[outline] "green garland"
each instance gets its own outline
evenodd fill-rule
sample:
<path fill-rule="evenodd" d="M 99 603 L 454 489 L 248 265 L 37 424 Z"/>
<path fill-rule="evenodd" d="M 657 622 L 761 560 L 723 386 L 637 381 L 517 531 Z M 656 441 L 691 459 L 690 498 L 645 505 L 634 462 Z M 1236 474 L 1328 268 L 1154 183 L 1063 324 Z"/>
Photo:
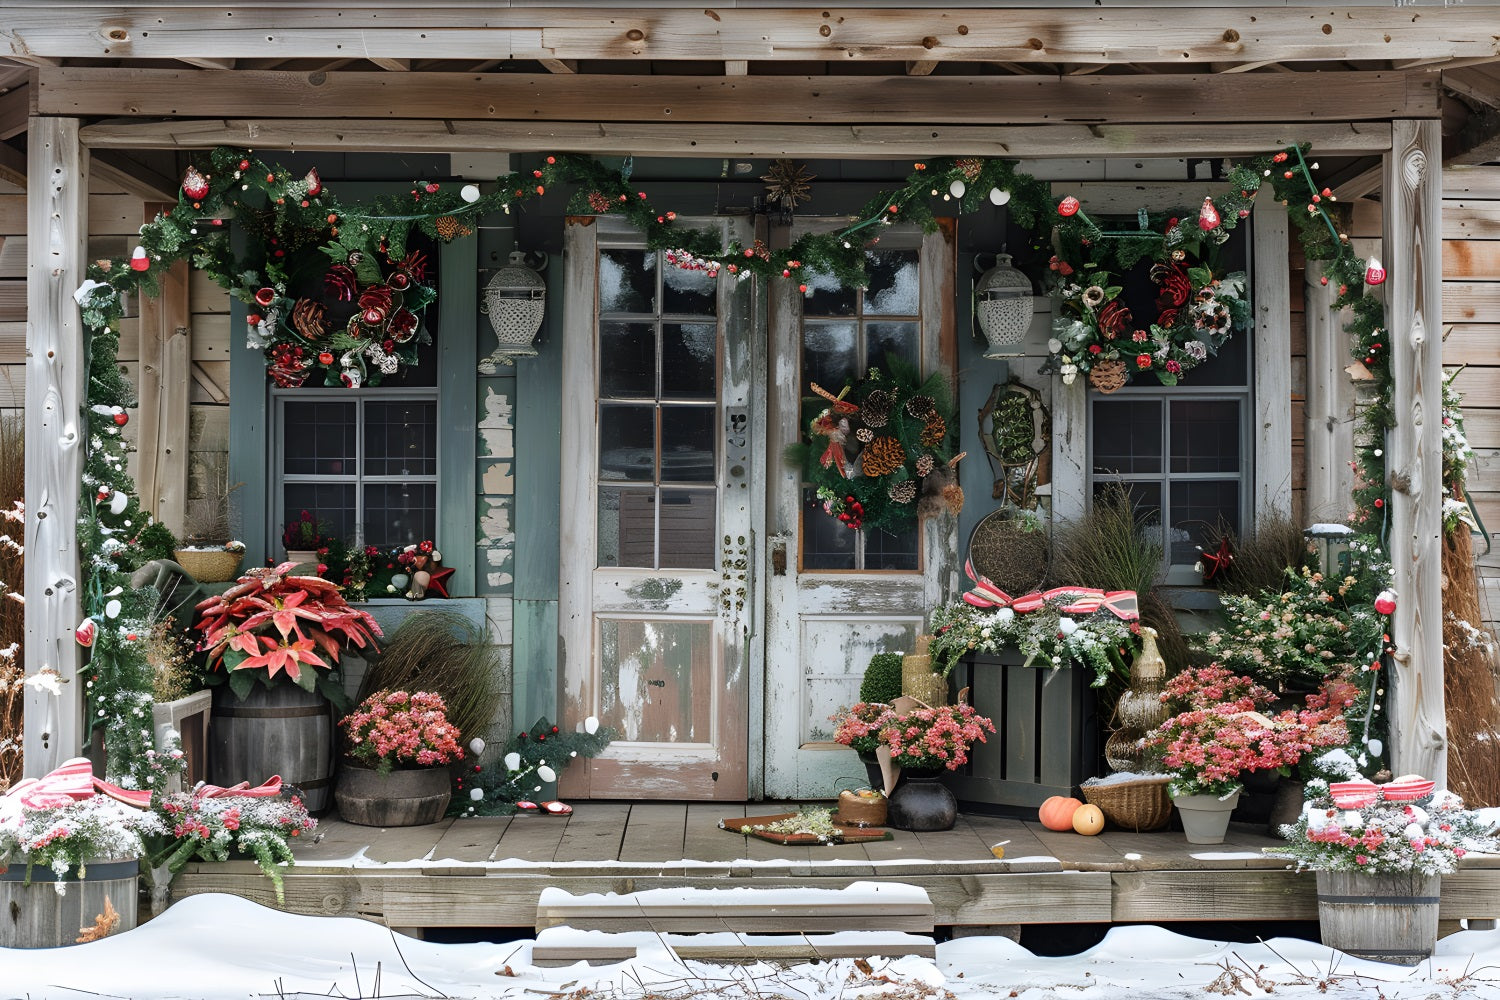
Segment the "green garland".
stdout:
<path fill-rule="evenodd" d="M 952 467 L 964 456 L 953 454 L 956 438 L 950 389 L 946 377 L 938 372 L 924 380 L 910 366 L 891 359 L 889 374 L 872 367 L 860 381 L 844 387 L 837 396 L 814 384 L 815 396 L 805 401 L 815 413 L 808 422 L 811 443 L 799 443 L 788 448 L 787 461 L 802 467 L 805 480 L 815 485 L 823 511 L 854 531 L 867 526 L 895 533 L 911 526 L 921 516 L 947 511 L 957 515 L 964 501 Z"/>

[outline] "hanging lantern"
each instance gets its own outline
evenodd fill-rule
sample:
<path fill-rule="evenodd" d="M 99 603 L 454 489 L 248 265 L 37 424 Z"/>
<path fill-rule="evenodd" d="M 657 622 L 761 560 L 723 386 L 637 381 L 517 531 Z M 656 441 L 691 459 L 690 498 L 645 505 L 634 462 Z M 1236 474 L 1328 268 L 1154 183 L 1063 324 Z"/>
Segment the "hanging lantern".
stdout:
<path fill-rule="evenodd" d="M 1317 523 L 1304 530 L 1304 536 L 1307 540 L 1309 548 L 1318 556 L 1318 569 L 1329 577 L 1341 577 L 1349 572 L 1349 548 L 1355 532 L 1346 525 L 1334 523 Z"/>
<path fill-rule="evenodd" d="M 1030 279 L 1012 265 L 1010 255 L 997 254 L 995 265 L 978 279 L 974 292 L 975 317 L 989 344 L 985 357 L 992 359 L 1023 354 L 1022 346 L 1033 316 L 1034 300 Z"/>
<path fill-rule="evenodd" d="M 494 374 L 499 365 L 513 365 L 516 357 L 533 357 L 538 353 L 533 344 L 544 316 L 546 286 L 537 272 L 524 264 L 525 253 L 517 251 L 510 254 L 510 264 L 497 270 L 486 285 L 481 311 L 487 314 L 499 345 L 479 365 L 480 374 Z"/>

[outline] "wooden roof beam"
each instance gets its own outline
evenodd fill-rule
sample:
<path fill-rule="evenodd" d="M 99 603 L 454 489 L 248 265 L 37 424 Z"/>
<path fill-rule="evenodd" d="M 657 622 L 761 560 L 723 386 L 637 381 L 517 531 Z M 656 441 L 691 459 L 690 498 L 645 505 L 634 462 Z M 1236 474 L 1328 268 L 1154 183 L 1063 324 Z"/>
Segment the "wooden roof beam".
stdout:
<path fill-rule="evenodd" d="M 1276 74 L 1140 76 L 766 76 L 719 77 L 627 75 L 412 73 L 396 78 L 380 72 L 313 73 L 83 68 L 38 71 L 37 103 L 41 113 L 87 117 L 168 117 L 190 112 L 199 117 L 243 118 L 247 93 L 255 94 L 254 113 L 261 118 L 303 118 L 312 109 L 329 119 L 349 118 L 572 121 L 749 122 L 865 121 L 962 124 L 1048 124 L 1062 121 L 1231 123 L 1237 121 L 1348 121 L 1438 117 L 1440 83 L 1433 74 L 1338 73 L 1289 79 Z M 1308 88 L 1316 87 L 1320 100 L 1307 101 Z"/>
<path fill-rule="evenodd" d="M 408 120 L 394 130 L 389 120 L 267 119 L 215 119 L 100 123 L 83 128 L 83 140 L 93 149 L 204 149 L 222 145 L 245 145 L 260 149 L 414 152 L 583 152 L 602 155 L 721 157 L 838 157 L 850 159 L 885 159 L 949 154 L 1014 157 L 1095 156 L 1216 157 L 1253 155 L 1288 144 L 1308 142 L 1327 155 L 1365 155 L 1389 149 L 1390 123 L 1251 123 L 1190 130 L 1177 125 L 1041 125 L 1025 126 L 706 124 L 684 127 L 679 123 Z"/>
<path fill-rule="evenodd" d="M 576 74 L 578 70 L 578 60 L 563 60 L 548 58 L 542 58 L 537 60 L 549 73 L 568 75 Z"/>
<path fill-rule="evenodd" d="M 177 59 L 181 62 L 201 69 L 224 70 L 233 70 L 238 62 L 235 58 L 214 58 L 195 56 L 182 56 Z"/>
<path fill-rule="evenodd" d="M 92 176 L 107 183 L 117 185 L 122 190 L 146 201 L 177 202 L 178 182 L 133 159 L 129 159 L 114 151 L 95 149 L 91 153 L 90 168 Z"/>
<path fill-rule="evenodd" d="M 733 76 L 747 76 L 749 73 L 749 62 L 746 60 L 729 60 L 724 63 L 724 74 L 726 77 Z"/>
<path fill-rule="evenodd" d="M 1493 108 L 1500 108 L 1500 83 L 1491 75 L 1460 70 L 1452 71 L 1445 69 L 1441 75 L 1442 86 L 1446 89 L 1480 104 Z"/>
<path fill-rule="evenodd" d="M 27 131 L 29 118 L 33 111 L 35 88 L 24 84 L 0 95 L 0 141 L 8 140 Z"/>
<path fill-rule="evenodd" d="M 80 57 L 137 59 L 218 58 L 322 58 L 461 59 L 784 60 L 861 61 L 979 61 L 1173 64 L 1357 59 L 1442 60 L 1500 56 L 1490 11 L 1428 6 L 1415 15 L 1405 8 L 1370 6 L 1315 8 L 1264 5 L 1239 7 L 1135 7 L 1127 15 L 1090 6 L 1047 8 L 838 8 L 800 7 L 779 9 L 675 7 L 608 8 L 481 5 L 297 5 L 252 0 L 235 5 L 232 29 L 219 7 L 175 4 L 60 4 L 10 0 L 0 32 L 0 56 L 37 60 Z"/>
<path fill-rule="evenodd" d="M 6 142 L 0 142 L 0 180 L 14 185 L 24 190 L 27 186 L 27 155 Z"/>
<path fill-rule="evenodd" d="M 370 56 L 370 61 L 383 70 L 395 72 L 409 72 L 412 68 L 412 60 L 407 58 L 397 58 L 377 56 Z"/>
<path fill-rule="evenodd" d="M 937 60 L 917 60 L 915 61 L 907 61 L 905 65 L 905 71 L 908 76 L 927 76 L 933 73 L 939 64 Z"/>

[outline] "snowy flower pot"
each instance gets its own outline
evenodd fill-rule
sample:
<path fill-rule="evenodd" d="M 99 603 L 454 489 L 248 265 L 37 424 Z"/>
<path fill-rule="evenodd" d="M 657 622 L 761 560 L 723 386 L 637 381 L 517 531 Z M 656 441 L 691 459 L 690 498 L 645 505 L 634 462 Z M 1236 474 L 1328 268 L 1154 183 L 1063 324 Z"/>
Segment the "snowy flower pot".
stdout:
<path fill-rule="evenodd" d="M 52 869 L 41 864 L 29 865 L 24 857 L 0 870 L 0 948 L 52 948 L 75 944 L 86 931 L 96 928 L 114 934 L 136 927 L 139 863 L 135 858 L 88 860 L 81 871 L 71 871 L 61 880 Z"/>

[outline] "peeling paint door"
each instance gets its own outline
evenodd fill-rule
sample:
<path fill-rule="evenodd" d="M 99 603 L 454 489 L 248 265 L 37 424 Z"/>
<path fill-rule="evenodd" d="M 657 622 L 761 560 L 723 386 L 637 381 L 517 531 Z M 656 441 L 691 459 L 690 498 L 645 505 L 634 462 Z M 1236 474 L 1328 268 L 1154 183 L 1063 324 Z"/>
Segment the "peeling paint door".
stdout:
<path fill-rule="evenodd" d="M 864 780 L 864 769 L 852 752 L 832 741 L 831 714 L 856 702 L 865 668 L 874 652 L 909 652 L 931 609 L 954 593 L 958 577 L 956 518 L 931 518 L 907 532 L 851 531 L 823 512 L 797 470 L 773 460 L 769 477 L 766 574 L 766 679 L 764 756 L 765 792 L 769 798 L 820 798 Z M 813 277 L 804 296 L 791 281 L 774 283 L 770 296 L 771 386 L 768 396 L 769 455 L 778 456 L 805 431 L 802 397 L 813 380 L 833 392 L 895 355 L 924 371 L 953 370 L 954 247 L 950 228 L 923 236 L 888 227 L 867 257 L 868 289 L 842 289 Z"/>
<path fill-rule="evenodd" d="M 643 245 L 639 232 L 608 217 L 569 219 L 565 235 L 567 277 L 564 365 L 560 635 L 563 723 L 571 728 L 592 715 L 619 735 L 598 759 L 573 761 L 563 774 L 561 794 L 577 798 L 743 799 L 747 792 L 748 651 L 752 612 L 750 472 L 752 440 L 750 328 L 753 282 L 677 268 Z M 734 221 L 708 220 L 729 231 Z"/>

